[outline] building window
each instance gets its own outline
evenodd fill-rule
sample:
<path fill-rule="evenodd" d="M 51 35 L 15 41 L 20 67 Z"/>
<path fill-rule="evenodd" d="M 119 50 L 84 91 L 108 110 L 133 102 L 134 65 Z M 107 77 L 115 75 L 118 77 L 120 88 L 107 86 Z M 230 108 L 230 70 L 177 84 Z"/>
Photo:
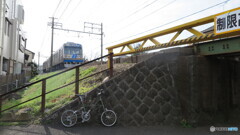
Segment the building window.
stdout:
<path fill-rule="evenodd" d="M 12 26 L 11 27 L 12 23 L 7 19 L 9 18 L 5 18 L 5 35 L 10 36 L 10 33 Z"/>
<path fill-rule="evenodd" d="M 4 58 L 3 59 L 2 70 L 6 72 L 8 72 L 9 63 L 8 59 Z"/>
<path fill-rule="evenodd" d="M 26 41 L 20 34 L 19 37 L 19 50 L 24 53 L 25 47 L 24 46 Z"/>

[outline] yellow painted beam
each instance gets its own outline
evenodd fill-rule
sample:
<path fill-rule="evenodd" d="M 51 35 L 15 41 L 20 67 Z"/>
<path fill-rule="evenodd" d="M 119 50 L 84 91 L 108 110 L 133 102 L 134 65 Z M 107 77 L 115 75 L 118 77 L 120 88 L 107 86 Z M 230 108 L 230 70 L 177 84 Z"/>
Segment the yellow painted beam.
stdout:
<path fill-rule="evenodd" d="M 181 31 L 178 31 L 170 41 L 171 42 L 172 42 L 181 34 L 183 30 L 179 30 Z"/>
<path fill-rule="evenodd" d="M 124 52 L 123 51 L 125 48 L 125 46 L 123 46 L 120 52 Z"/>
<path fill-rule="evenodd" d="M 142 44 L 141 45 L 140 47 L 139 45 L 139 49 L 142 49 L 145 44 L 147 41 L 148 40 L 144 40 Z"/>
<path fill-rule="evenodd" d="M 136 53 L 136 51 L 125 51 L 127 52 L 116 53 L 112 56 L 119 56 L 123 55 L 128 54 Z"/>
<path fill-rule="evenodd" d="M 196 30 L 192 28 L 186 30 L 188 30 L 188 31 L 197 36 L 197 37 L 205 35 L 203 33 Z"/>
<path fill-rule="evenodd" d="M 156 45 L 160 44 L 160 42 L 159 42 L 155 39 L 153 38 L 148 39 Z"/>
<path fill-rule="evenodd" d="M 132 51 L 136 50 L 130 45 L 127 45 L 128 48 Z"/>

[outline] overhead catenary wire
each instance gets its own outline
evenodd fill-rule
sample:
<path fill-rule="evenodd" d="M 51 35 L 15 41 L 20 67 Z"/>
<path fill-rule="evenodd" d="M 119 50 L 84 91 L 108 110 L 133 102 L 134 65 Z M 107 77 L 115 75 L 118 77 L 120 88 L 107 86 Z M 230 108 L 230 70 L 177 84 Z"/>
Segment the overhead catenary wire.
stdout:
<path fill-rule="evenodd" d="M 52 15 L 53 16 L 55 16 L 56 12 L 58 9 L 62 1 L 63 0 L 60 0 L 57 6 Z"/>
<path fill-rule="evenodd" d="M 127 18 L 128 18 L 136 14 L 146 8 L 158 1 L 160 0 L 155 0 L 150 3 L 146 5 L 140 9 L 137 10 L 131 14 L 126 17 Z"/>
<path fill-rule="evenodd" d="M 123 30 L 134 24 L 139 21 L 146 18 L 147 17 L 151 16 L 152 15 L 160 10 L 162 10 L 162 9 L 167 7 L 175 2 L 177 0 L 174 0 L 170 2 L 161 7 L 156 10 L 155 10 L 144 16 L 126 25 L 115 31 L 119 31 L 118 32 Z"/>
<path fill-rule="evenodd" d="M 46 39 L 46 35 L 48 34 L 47 31 L 48 27 L 47 26 L 42 40 L 41 45 L 39 49 L 40 50 L 41 50 L 44 44 Z"/>
<path fill-rule="evenodd" d="M 92 13 L 95 12 L 96 12 L 96 10 L 100 8 L 101 6 L 102 8 L 102 6 L 106 0 L 105 0 L 99 4 L 93 11 L 88 14 L 88 16 L 92 16 Z"/>
<path fill-rule="evenodd" d="M 81 4 L 82 0 L 79 0 L 75 7 L 73 9 L 70 14 L 71 15 L 67 17 L 70 18 L 76 10 L 80 4 Z"/>
<path fill-rule="evenodd" d="M 126 37 L 112 42 L 107 43 L 103 46 L 106 46 L 113 43 L 125 40 L 130 38 L 133 37 L 140 35 L 153 30 L 159 28 L 161 28 L 162 27 L 170 24 L 181 20 L 191 16 L 202 12 L 215 7 L 225 3 L 231 0 L 227 0 L 222 2 L 221 2 L 212 6 L 206 8 L 193 13 L 177 19 L 161 25 L 157 26 L 142 32 Z"/>
<path fill-rule="evenodd" d="M 153 1 L 152 2 L 148 4 L 143 7 L 141 7 L 141 8 L 136 10 L 127 16 L 123 18 L 119 21 L 116 21 L 119 23 L 114 23 L 110 25 L 111 27 L 116 25 L 117 24 L 118 24 L 126 20 L 128 20 L 126 19 L 136 14 L 146 8 L 158 1 L 159 0 L 155 0 Z M 147 3 L 149 1 L 145 1 L 143 4 Z"/>
<path fill-rule="evenodd" d="M 62 17 L 65 13 L 69 6 L 72 1 L 73 0 L 69 0 L 68 4 L 66 6 L 63 11 L 59 17 L 59 20 L 63 18 Z"/>

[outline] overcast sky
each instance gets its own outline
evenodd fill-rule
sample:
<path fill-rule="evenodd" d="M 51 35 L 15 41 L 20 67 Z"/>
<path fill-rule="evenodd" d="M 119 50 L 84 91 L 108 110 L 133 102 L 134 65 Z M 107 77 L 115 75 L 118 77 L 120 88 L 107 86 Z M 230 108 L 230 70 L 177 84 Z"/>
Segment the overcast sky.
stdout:
<path fill-rule="evenodd" d="M 27 49 L 28 49 L 36 53 L 40 52 L 41 56 L 40 63 L 47 59 L 45 58 L 50 56 L 51 40 L 51 27 L 46 25 L 52 20 L 48 18 L 53 16 L 58 18 L 56 21 L 63 24 L 63 28 L 83 31 L 84 26 L 84 22 L 103 23 L 104 39 L 104 54 L 108 53 L 105 48 L 109 46 L 141 36 L 191 21 L 231 9 L 235 8 L 240 6 L 240 0 L 228 0 L 230 1 L 222 0 L 21 0 L 25 10 L 25 22 L 23 28 L 26 33 L 27 39 Z M 83 46 L 83 54 L 90 59 L 100 56 L 100 36 L 60 31 L 55 29 L 54 36 L 54 52 L 58 49 L 66 42 L 70 41 L 82 44 Z M 204 11 L 200 11 L 212 6 L 215 6 Z M 180 18 L 184 18 L 178 21 L 173 21 Z M 224 2 L 225 1 L 225 3 L 218 5 L 216 4 Z M 191 15 L 191 14 L 198 12 L 197 14 Z M 37 63 L 37 55 L 35 59 Z M 157 27 L 163 25 L 163 27 Z M 188 15 L 192 16 L 186 17 Z M 155 27 L 159 28 L 153 29 Z"/>

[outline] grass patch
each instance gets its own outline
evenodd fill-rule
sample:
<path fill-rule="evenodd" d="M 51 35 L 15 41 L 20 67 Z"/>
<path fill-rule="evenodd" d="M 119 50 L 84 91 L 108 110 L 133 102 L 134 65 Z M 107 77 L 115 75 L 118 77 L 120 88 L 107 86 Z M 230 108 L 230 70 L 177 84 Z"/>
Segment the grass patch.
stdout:
<path fill-rule="evenodd" d="M 46 105 L 45 105 L 48 112 L 51 112 L 60 107 L 70 102 L 74 96 L 75 86 L 75 84 L 73 84 L 53 92 L 47 95 L 46 96 Z M 27 88 L 27 89 L 17 93 L 17 94 L 21 96 L 21 98 L 17 100 L 13 99 L 6 99 L 3 103 L 3 109 L 5 109 L 17 104 L 25 101 L 40 95 L 42 94 L 42 82 L 33 85 Z M 71 82 L 75 81 L 75 70 L 71 70 L 62 74 L 61 74 L 49 79 L 47 79 L 46 84 L 46 92 L 48 92 L 59 87 L 67 84 Z M 14 109 L 14 110 L 18 110 L 24 108 L 31 108 L 31 113 L 35 116 L 39 115 L 40 111 L 39 113 L 41 102 L 41 97 L 21 105 L 15 108 Z M 90 78 L 80 82 L 79 85 L 79 92 L 82 93 L 88 92 L 90 90 L 98 86 L 101 83 L 98 81 L 93 81 L 98 79 L 95 78 L 97 77 L 90 77 Z M 90 67 L 84 70 L 80 68 L 80 73 L 79 78 L 83 78 L 92 74 L 96 71 L 97 67 Z M 56 71 L 58 72 L 55 72 L 39 75 L 30 80 L 30 82 L 34 82 L 55 74 L 61 71 Z M 88 82 L 90 81 L 91 83 Z"/>
<path fill-rule="evenodd" d="M 26 125 L 30 122 L 0 122 L 0 126 L 9 126 L 22 125 Z"/>
<path fill-rule="evenodd" d="M 182 119 L 180 123 L 182 127 L 187 128 L 192 128 L 192 126 L 186 119 Z"/>

